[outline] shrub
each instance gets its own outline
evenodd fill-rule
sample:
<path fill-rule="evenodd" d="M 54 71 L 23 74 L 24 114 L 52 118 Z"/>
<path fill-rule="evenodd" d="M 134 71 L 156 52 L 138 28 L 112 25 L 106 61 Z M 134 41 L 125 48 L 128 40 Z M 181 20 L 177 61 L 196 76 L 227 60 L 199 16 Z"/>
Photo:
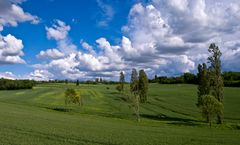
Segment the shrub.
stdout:
<path fill-rule="evenodd" d="M 223 114 L 222 109 L 223 111 L 223 107 L 222 103 L 217 100 L 214 96 L 208 95 L 203 95 L 201 101 L 202 99 L 201 107 L 202 115 L 206 120 L 209 124 L 211 128 L 212 121 L 214 118 L 215 117 L 218 115 L 218 116 L 222 116 Z"/>
<path fill-rule="evenodd" d="M 65 92 L 65 103 L 66 105 L 72 103 L 77 104 L 82 106 L 82 97 L 79 96 L 81 95 L 78 95 L 74 89 L 72 89 L 68 88 Z"/>

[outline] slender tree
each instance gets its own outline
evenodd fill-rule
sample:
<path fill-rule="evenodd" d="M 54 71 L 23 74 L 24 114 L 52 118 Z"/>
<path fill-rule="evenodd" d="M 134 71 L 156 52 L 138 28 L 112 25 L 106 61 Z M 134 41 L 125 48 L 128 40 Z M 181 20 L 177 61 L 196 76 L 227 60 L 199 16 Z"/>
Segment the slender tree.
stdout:
<path fill-rule="evenodd" d="M 210 68 L 209 66 L 210 73 L 211 87 L 212 94 L 219 102 L 223 104 L 223 96 L 224 98 L 223 91 L 223 85 L 224 87 L 223 80 L 221 74 L 221 59 L 220 59 L 222 54 L 218 47 L 214 43 L 210 44 L 208 51 L 211 53 L 211 56 L 207 58 L 210 64 Z M 223 122 L 223 114 L 218 114 L 217 117 L 217 122 L 218 124 L 222 124 Z"/>
<path fill-rule="evenodd" d="M 134 68 L 133 67 L 132 71 L 130 83 L 130 92 L 135 95 L 138 95 L 139 92 L 138 89 L 139 91 L 138 86 L 138 74 L 136 69 Z"/>
<path fill-rule="evenodd" d="M 209 75 L 206 64 L 204 62 L 201 66 L 201 64 L 198 65 L 198 90 L 197 94 L 198 92 L 198 97 L 197 104 L 196 104 L 199 108 L 202 104 L 202 96 L 204 95 L 208 95 L 210 92 L 210 86 Z"/>
<path fill-rule="evenodd" d="M 130 85 L 130 90 L 131 94 L 128 98 L 128 100 L 129 100 L 131 104 L 130 105 L 131 108 L 133 108 L 135 114 L 136 114 L 138 122 L 140 122 L 140 102 L 139 91 L 139 87 L 138 82 L 139 82 L 138 78 L 138 74 L 136 69 L 135 68 L 133 69 L 132 70 Z"/>
<path fill-rule="evenodd" d="M 79 80 L 76 81 L 76 86 L 79 86 Z"/>
<path fill-rule="evenodd" d="M 148 78 L 145 72 L 143 71 L 145 70 L 140 70 L 139 73 L 139 78 L 138 85 L 140 100 L 141 103 L 145 103 L 147 101 L 148 85 Z"/>
<path fill-rule="evenodd" d="M 120 72 L 120 76 L 119 81 L 120 85 L 119 83 L 120 87 L 120 91 L 123 92 L 124 90 L 125 77 L 123 72 Z"/>

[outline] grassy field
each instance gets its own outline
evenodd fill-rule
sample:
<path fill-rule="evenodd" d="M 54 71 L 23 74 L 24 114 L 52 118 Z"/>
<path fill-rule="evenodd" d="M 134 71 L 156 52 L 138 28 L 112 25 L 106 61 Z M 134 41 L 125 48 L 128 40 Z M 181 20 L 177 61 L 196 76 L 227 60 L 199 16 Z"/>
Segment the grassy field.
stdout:
<path fill-rule="evenodd" d="M 211 129 L 203 121 L 198 109 L 195 104 L 197 99 L 196 95 L 197 87 L 193 85 L 168 85 L 150 84 L 148 103 L 141 105 L 141 123 L 137 122 L 132 110 L 124 100 L 120 94 L 115 89 L 115 85 L 85 85 L 75 86 L 75 84 L 44 84 L 35 86 L 33 90 L 0 91 L 0 144 L 7 145 L 44 145 L 87 144 L 91 145 L 98 144 L 106 144 L 115 145 L 122 144 L 137 145 L 141 144 L 146 145 L 151 144 L 164 145 L 237 145 L 240 141 L 240 88 L 225 88 L 224 110 L 225 124 L 220 126 L 215 124 Z M 77 105 L 70 105 L 66 106 L 64 103 L 64 92 L 66 88 L 74 88 L 83 98 L 84 107 L 80 107 Z"/>

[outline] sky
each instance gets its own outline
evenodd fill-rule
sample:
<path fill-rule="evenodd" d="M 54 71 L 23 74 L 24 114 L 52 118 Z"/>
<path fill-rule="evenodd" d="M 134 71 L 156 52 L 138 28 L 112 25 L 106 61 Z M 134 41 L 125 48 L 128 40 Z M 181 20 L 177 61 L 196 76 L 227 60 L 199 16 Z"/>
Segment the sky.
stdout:
<path fill-rule="evenodd" d="M 0 0 L 0 77 L 12 79 L 25 79 L 46 80 L 53 79 L 90 80 L 99 77 L 108 80 L 118 80 L 120 71 L 122 71 L 128 76 L 130 75 L 132 68 L 140 69 L 144 69 L 151 79 L 154 75 L 163 76 L 173 76 L 180 75 L 185 72 L 197 73 L 197 64 L 206 62 L 209 55 L 208 48 L 211 43 L 216 43 L 219 47 L 222 53 L 222 71 L 240 71 L 240 0 L 125 0 L 53 0 Z"/>

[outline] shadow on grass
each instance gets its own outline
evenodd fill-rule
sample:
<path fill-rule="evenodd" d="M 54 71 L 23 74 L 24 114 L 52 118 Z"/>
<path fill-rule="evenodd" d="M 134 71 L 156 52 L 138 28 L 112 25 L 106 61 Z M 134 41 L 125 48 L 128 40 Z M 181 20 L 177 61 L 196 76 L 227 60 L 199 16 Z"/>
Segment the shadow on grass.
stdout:
<path fill-rule="evenodd" d="M 162 114 L 160 115 L 155 115 L 141 114 L 141 117 L 154 120 L 163 121 L 168 121 L 167 125 L 168 124 L 177 125 L 192 126 L 200 126 L 201 121 L 190 119 L 182 118 L 174 117 L 170 117 Z"/>
<path fill-rule="evenodd" d="M 71 112 L 73 109 L 68 108 L 64 107 L 47 107 L 47 109 L 48 109 L 60 112 Z"/>

